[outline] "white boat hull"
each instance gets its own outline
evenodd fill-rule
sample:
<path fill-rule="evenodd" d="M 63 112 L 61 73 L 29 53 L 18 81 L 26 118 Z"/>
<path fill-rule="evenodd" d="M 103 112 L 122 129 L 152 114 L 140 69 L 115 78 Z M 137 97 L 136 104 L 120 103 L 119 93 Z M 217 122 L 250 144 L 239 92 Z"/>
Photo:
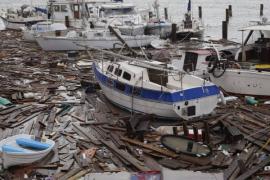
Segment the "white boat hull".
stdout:
<path fill-rule="evenodd" d="M 51 145 L 48 149 L 40 151 L 35 151 L 27 150 L 27 153 L 15 152 L 2 152 L 2 154 L 3 164 L 4 168 L 8 168 L 8 167 L 17 165 L 28 164 L 35 162 L 45 157 L 53 148 L 55 143 L 54 142 L 54 141 L 47 139 L 45 143 L 47 143 Z M 15 138 L 31 138 L 31 135 L 23 134 L 19 134 L 5 139 L 0 142 L 0 147 L 1 147 L 6 144 L 15 147 L 21 148 L 20 146 L 16 144 L 15 140 L 17 139 Z"/>
<path fill-rule="evenodd" d="M 85 47 L 82 46 L 84 46 L 101 49 L 105 49 L 122 48 L 122 44 L 119 40 L 115 38 L 111 39 L 82 39 L 84 38 L 77 39 L 73 38 L 57 37 L 46 37 L 38 36 L 40 37 L 36 37 L 36 39 L 41 48 L 46 51 L 58 51 L 79 50 L 85 50 Z M 150 44 L 156 37 L 151 36 L 147 37 L 145 36 L 138 36 L 140 37 L 135 36 L 131 38 L 123 38 L 124 36 L 121 37 L 126 41 L 130 48 L 131 47 L 141 47 L 150 45 Z"/>
<path fill-rule="evenodd" d="M 210 77 L 212 82 L 221 87 L 226 91 L 231 93 L 248 95 L 265 96 L 270 96 L 270 72 L 261 72 L 248 70 L 234 69 L 227 69 L 225 73 L 219 78 L 215 78 L 211 72 Z"/>
<path fill-rule="evenodd" d="M 124 93 L 114 88 L 104 84 L 98 77 L 96 69 L 95 71 L 97 81 L 98 80 L 99 84 L 105 95 L 109 100 L 118 106 L 131 111 L 148 114 L 153 114 L 161 118 L 168 119 L 177 119 L 181 118 L 187 120 L 196 117 L 202 116 L 211 113 L 215 108 L 218 102 L 218 98 L 219 94 L 215 94 L 215 95 L 197 98 L 186 100 L 174 102 L 167 102 L 156 100 L 152 100 L 136 96 L 132 96 L 129 94 Z M 195 110 L 194 115 L 187 115 L 187 107 L 191 107 L 194 106 Z"/>
<path fill-rule="evenodd" d="M 28 24 L 29 25 L 30 25 L 43 21 L 43 20 L 39 18 L 38 19 L 34 19 L 30 18 L 33 20 L 23 21 L 24 20 L 20 21 L 14 21 L 6 19 L 2 17 L 1 17 L 5 25 L 6 29 L 18 30 L 22 30 L 22 28 L 26 28 Z"/>

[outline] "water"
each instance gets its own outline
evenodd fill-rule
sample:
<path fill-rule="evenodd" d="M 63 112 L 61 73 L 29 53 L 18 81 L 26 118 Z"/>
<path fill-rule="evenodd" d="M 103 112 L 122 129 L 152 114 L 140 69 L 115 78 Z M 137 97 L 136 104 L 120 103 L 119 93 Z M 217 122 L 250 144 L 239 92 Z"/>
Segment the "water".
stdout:
<path fill-rule="evenodd" d="M 206 37 L 210 36 L 218 39 L 222 37 L 222 21 L 225 20 L 225 9 L 228 8 L 228 5 L 232 5 L 233 12 L 233 16 L 230 20 L 228 30 L 228 39 L 239 42 L 241 42 L 242 33 L 238 30 L 242 27 L 249 26 L 250 21 L 256 21 L 260 20 L 259 12 L 260 4 L 264 4 L 264 16 L 270 19 L 270 1 L 268 0 L 209 0 L 192 0 L 192 14 L 198 18 L 198 6 L 202 6 L 203 16 L 203 21 L 206 29 L 204 35 Z M 163 8 L 167 6 L 168 10 L 170 19 L 176 22 L 180 22 L 183 18 L 183 14 L 186 12 L 188 0 L 159 0 L 160 6 L 161 14 L 163 14 Z M 18 7 L 23 4 L 30 4 L 31 0 L 0 0 L 0 8 L 14 7 Z M 130 2 L 134 4 L 139 8 L 143 9 L 147 8 L 151 8 L 154 0 L 127 0 L 124 2 Z M 43 0 L 32 0 L 33 6 L 34 5 L 45 5 L 47 1 Z"/>

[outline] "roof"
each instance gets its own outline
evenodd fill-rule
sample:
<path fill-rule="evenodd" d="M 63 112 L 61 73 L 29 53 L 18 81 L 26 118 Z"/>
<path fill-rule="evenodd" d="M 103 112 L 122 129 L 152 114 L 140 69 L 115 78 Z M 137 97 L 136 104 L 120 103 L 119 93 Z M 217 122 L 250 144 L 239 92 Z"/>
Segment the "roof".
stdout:
<path fill-rule="evenodd" d="M 118 62 L 116 63 L 121 65 L 120 68 L 126 70 L 135 74 L 140 74 L 146 69 L 138 66 L 137 66 L 129 64 L 128 61 L 120 61 L 122 62 Z"/>
<path fill-rule="evenodd" d="M 240 29 L 240 31 L 248 31 L 246 30 L 252 31 L 250 30 L 257 31 L 270 31 L 270 24 L 268 25 L 261 25 L 251 26 Z"/>

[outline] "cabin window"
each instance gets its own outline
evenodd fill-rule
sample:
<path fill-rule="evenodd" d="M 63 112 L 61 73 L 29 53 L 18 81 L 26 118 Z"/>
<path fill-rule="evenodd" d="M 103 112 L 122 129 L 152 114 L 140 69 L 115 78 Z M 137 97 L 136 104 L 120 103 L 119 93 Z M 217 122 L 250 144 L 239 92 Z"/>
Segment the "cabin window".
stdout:
<path fill-rule="evenodd" d="M 160 70 L 152 69 L 148 69 L 149 80 L 154 83 L 158 84 L 162 86 L 166 86 L 166 85 L 168 81 L 168 76 L 167 72 L 162 71 Z"/>
<path fill-rule="evenodd" d="M 126 72 L 124 72 L 123 75 L 123 79 L 130 81 L 131 77 L 131 74 L 130 74 Z"/>
<path fill-rule="evenodd" d="M 125 84 L 118 82 L 117 81 L 115 85 L 116 89 L 117 89 L 121 91 L 125 91 Z"/>
<path fill-rule="evenodd" d="M 117 76 L 121 76 L 122 72 L 122 70 L 118 68 L 116 68 L 114 74 Z"/>
<path fill-rule="evenodd" d="M 61 5 L 61 12 L 68 12 L 67 6 L 65 5 Z"/>
<path fill-rule="evenodd" d="M 195 71 L 196 69 L 197 62 L 198 56 L 198 54 L 196 53 L 190 52 L 186 52 L 184 63 L 184 68 L 183 66 L 184 71 L 189 72 Z"/>
<path fill-rule="evenodd" d="M 114 67 L 115 66 L 109 65 L 107 69 L 107 71 L 112 72 L 114 68 Z"/>
<path fill-rule="evenodd" d="M 54 5 L 54 11 L 56 12 L 60 12 L 60 6 L 58 5 Z"/>

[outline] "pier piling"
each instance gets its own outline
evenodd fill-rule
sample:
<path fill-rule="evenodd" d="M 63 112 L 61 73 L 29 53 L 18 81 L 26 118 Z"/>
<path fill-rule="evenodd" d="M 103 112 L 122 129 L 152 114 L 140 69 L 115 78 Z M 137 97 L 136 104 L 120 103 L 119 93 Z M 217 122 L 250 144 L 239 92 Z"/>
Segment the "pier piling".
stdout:
<path fill-rule="evenodd" d="M 165 8 L 164 9 L 165 20 L 168 20 L 168 10 L 169 9 Z"/>
<path fill-rule="evenodd" d="M 228 29 L 228 25 L 227 21 L 222 21 L 222 37 L 223 39 L 227 39 Z"/>
<path fill-rule="evenodd" d="M 199 14 L 199 18 L 202 19 L 202 7 L 200 5 L 198 8 L 199 13 L 197 14 Z"/>
<path fill-rule="evenodd" d="M 226 18 L 226 22 L 229 22 L 229 9 L 226 9 L 225 12 Z"/>
<path fill-rule="evenodd" d="M 153 16 L 153 12 L 150 11 L 148 15 L 149 15 L 149 19 L 151 19 Z"/>
<path fill-rule="evenodd" d="M 68 29 L 70 26 L 69 20 L 69 16 L 65 16 L 65 24 Z"/>
<path fill-rule="evenodd" d="M 232 5 L 229 5 L 228 10 L 229 8 L 229 17 L 232 17 Z"/>
<path fill-rule="evenodd" d="M 176 42 L 177 36 L 176 38 L 177 24 L 173 23 L 172 26 L 171 36 L 171 40 L 172 42 Z"/>
<path fill-rule="evenodd" d="M 260 16 L 263 16 L 263 12 L 264 6 L 263 4 L 260 4 Z"/>

